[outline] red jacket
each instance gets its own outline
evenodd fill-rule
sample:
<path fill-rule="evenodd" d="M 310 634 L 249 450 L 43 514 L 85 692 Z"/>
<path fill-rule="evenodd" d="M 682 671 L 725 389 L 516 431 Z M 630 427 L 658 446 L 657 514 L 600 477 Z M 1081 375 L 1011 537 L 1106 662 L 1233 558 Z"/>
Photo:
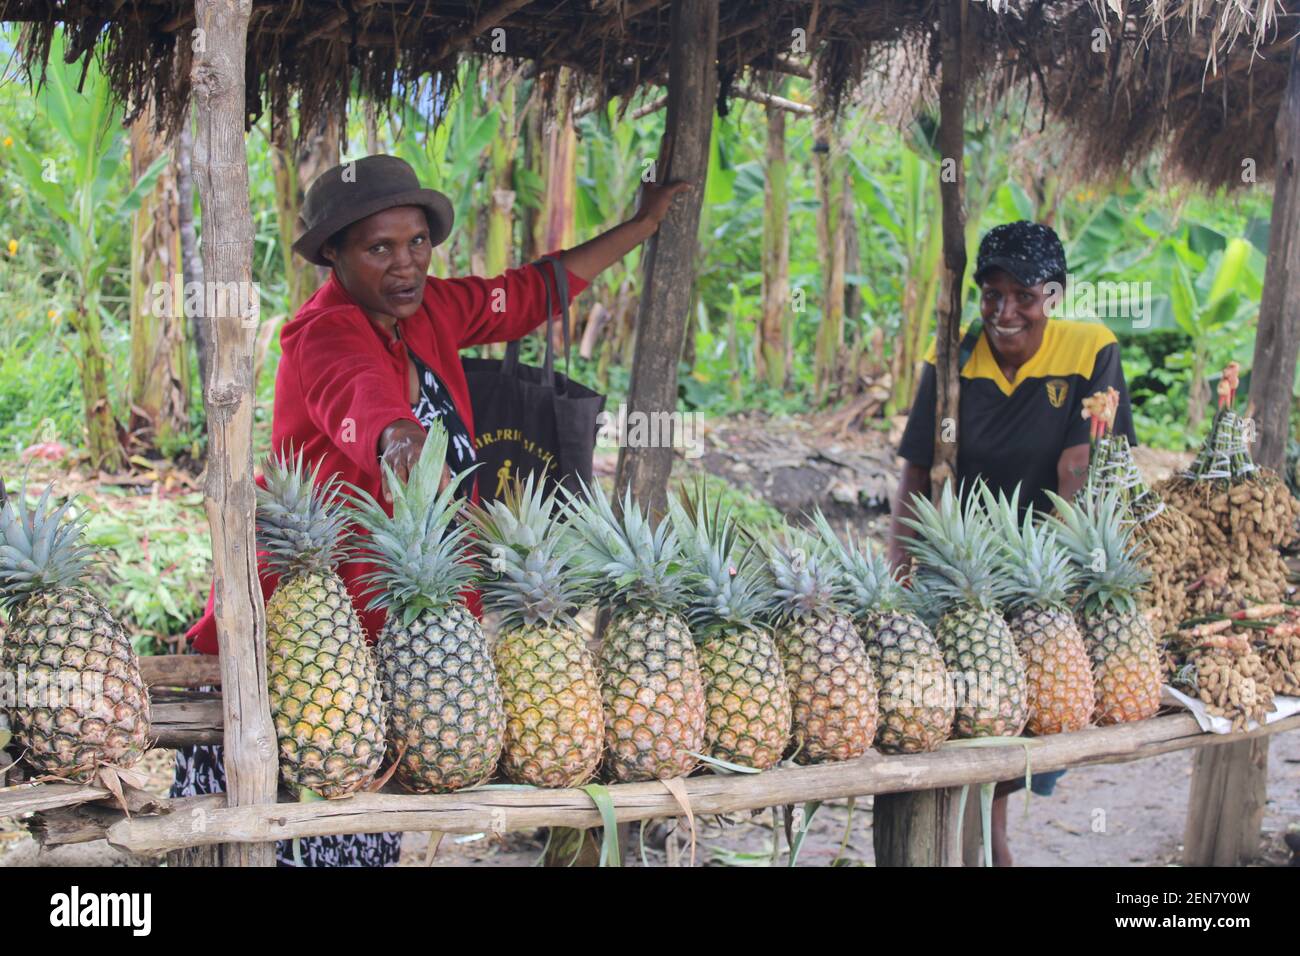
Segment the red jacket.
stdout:
<path fill-rule="evenodd" d="M 458 351 L 475 345 L 511 341 L 526 335 L 545 321 L 546 290 L 539 269 L 527 265 L 490 280 L 473 277 L 453 279 L 426 278 L 422 309 L 399 323 L 400 341 L 390 342 L 373 326 L 333 274 L 281 330 L 282 354 L 277 373 L 272 424 L 272 449 L 302 449 L 307 463 L 322 461 L 321 478 L 336 474 L 382 501 L 378 440 L 383 429 L 398 419 L 416 421 L 408 399 L 407 346 L 444 381 L 469 432 L 474 435 L 472 411 Z M 385 622 L 384 611 L 365 612 L 359 578 L 374 567 L 358 562 L 339 567 L 370 640 L 374 642 Z M 203 616 L 185 635 L 199 653 L 218 653 L 212 593 Z M 588 283 L 569 271 L 570 299 L 580 293 Z M 278 578 L 266 573 L 261 578 L 264 600 L 273 592 Z"/>

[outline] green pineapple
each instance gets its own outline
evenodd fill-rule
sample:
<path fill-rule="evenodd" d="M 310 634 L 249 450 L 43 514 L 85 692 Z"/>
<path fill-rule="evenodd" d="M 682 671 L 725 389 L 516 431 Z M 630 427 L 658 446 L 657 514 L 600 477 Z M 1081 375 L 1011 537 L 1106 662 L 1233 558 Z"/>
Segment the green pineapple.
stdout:
<path fill-rule="evenodd" d="M 913 580 L 924 602 L 940 616 L 936 633 L 956 694 L 955 736 L 961 737 L 1012 736 L 1020 734 L 1028 717 L 1026 673 L 1011 630 L 1001 613 L 1001 604 L 1009 595 L 1011 583 L 1000 574 L 996 537 L 989 518 L 980 506 L 982 482 L 978 482 L 962 505 L 950 482 L 944 487 L 938 508 L 920 495 L 912 496 L 912 517 L 902 520 L 919 535 L 905 543 L 914 556 Z"/>
<path fill-rule="evenodd" d="M 481 585 L 485 608 L 502 613 L 501 630 L 493 655 L 504 697 L 506 720 L 502 766 L 506 776 L 519 783 L 545 787 L 574 787 L 593 777 L 603 753 L 604 725 L 599 677 L 582 628 L 575 621 L 572 613 L 589 599 L 591 581 L 573 564 L 576 541 L 556 520 L 556 502 L 530 472 L 526 482 L 509 484 L 503 497 L 471 512 L 476 531 L 475 547 L 487 572 Z"/>
<path fill-rule="evenodd" d="M 1077 575 L 1051 527 L 1036 523 L 1033 509 L 1028 509 L 1022 521 L 1018 517 L 1018 487 L 1009 500 L 1001 494 L 995 497 L 984 488 L 985 507 L 1000 532 L 1001 572 L 1015 587 L 1006 604 L 1010 625 L 1026 667 L 1029 705 L 1028 731 L 1040 735 L 1077 731 L 1089 725 L 1094 705 L 1094 687 L 1088 653 L 1067 601 Z"/>
<path fill-rule="evenodd" d="M 1102 725 L 1140 720 L 1153 716 L 1159 708 L 1162 678 L 1159 648 L 1138 598 L 1149 575 L 1139 567 L 1133 544 L 1133 526 L 1124 520 L 1124 505 L 1114 491 L 1072 504 L 1053 494 L 1051 498 L 1057 510 L 1051 522 L 1078 572 L 1081 592 L 1078 613 L 1093 669 L 1096 705 L 1094 720 Z"/>
<path fill-rule="evenodd" d="M 92 560 L 92 549 L 83 543 L 84 515 L 64 519 L 74 502 L 51 508 L 52 487 L 47 487 L 34 507 L 28 507 L 23 489 L 0 504 L 0 605 L 10 617 L 0 648 L 0 674 L 8 676 L 17 695 L 12 709 L 13 731 L 33 772 L 88 783 L 105 767 L 131 767 L 148 748 L 150 711 L 148 697 L 129 636 L 101 601 L 90 592 L 87 580 Z"/>
<path fill-rule="evenodd" d="M 832 557 L 821 543 L 806 533 L 787 527 L 780 536 L 765 542 L 770 582 L 768 612 L 775 625 L 792 701 L 792 738 L 795 762 L 804 764 L 846 760 L 866 754 L 875 738 L 879 715 L 876 685 L 867 653 L 852 619 L 840 607 L 843 596 Z"/>
<path fill-rule="evenodd" d="M 845 593 L 845 604 L 853 611 L 855 622 L 864 641 L 879 690 L 880 717 L 874 745 L 884 753 L 914 753 L 935 751 L 950 735 L 954 719 L 952 688 L 941 650 L 929 628 L 914 612 L 911 598 L 883 553 L 868 542 L 860 543 L 852 536 L 842 543 L 820 511 L 814 516 L 820 536 L 836 559 Z"/>
<path fill-rule="evenodd" d="M 385 479 L 393 499 L 391 517 L 381 504 L 359 489 L 359 522 L 369 535 L 363 555 L 379 567 L 365 578 L 376 591 L 369 606 L 386 608 L 388 618 L 378 643 L 380 675 L 389 713 L 388 743 L 397 762 L 396 779 L 407 789 L 419 793 L 452 791 L 480 783 L 492 776 L 501 753 L 506 719 L 501 689 L 480 623 L 462 602 L 462 590 L 471 585 L 476 572 L 469 551 L 468 526 L 454 522 L 458 509 L 455 479 L 440 494 L 438 488 L 446 457 L 447 433 L 437 422 L 429 430 L 418 461 L 403 484 L 385 464 Z"/>
<path fill-rule="evenodd" d="M 693 497 L 683 492 L 682 501 L 669 500 L 671 518 L 693 576 L 690 583 L 691 602 L 687 614 L 696 640 L 707 708 L 705 738 L 710 757 L 761 770 L 774 766 L 781 759 L 790 736 L 791 704 L 780 656 L 772 632 L 758 620 L 766 607 L 762 558 L 755 546 L 740 550 L 740 529 L 731 512 L 722 508 L 720 500 L 710 503 L 702 481 Z"/>
<path fill-rule="evenodd" d="M 596 596 L 612 611 L 600 656 L 609 770 L 618 781 L 666 779 L 684 775 L 693 770 L 704 747 L 705 703 L 697 653 L 683 613 L 687 604 L 686 575 L 677 539 L 668 520 L 653 528 L 629 492 L 623 498 L 621 515 L 616 516 L 604 491 L 594 483 L 584 497 L 569 497 L 570 527 L 580 540 L 577 561 L 595 580 Z"/>
<path fill-rule="evenodd" d="M 336 570 L 345 549 L 347 514 L 336 475 L 319 484 L 319 464 L 306 474 L 301 451 L 295 459 L 271 459 L 264 470 L 266 488 L 259 488 L 256 521 L 258 549 L 266 553 L 266 570 L 279 575 L 279 583 L 266 605 L 269 692 L 273 721 L 279 742 L 281 778 L 294 793 L 305 788 L 327 798 L 349 795 L 373 782 L 384 755 L 384 712 L 374 660 L 348 591 Z"/>

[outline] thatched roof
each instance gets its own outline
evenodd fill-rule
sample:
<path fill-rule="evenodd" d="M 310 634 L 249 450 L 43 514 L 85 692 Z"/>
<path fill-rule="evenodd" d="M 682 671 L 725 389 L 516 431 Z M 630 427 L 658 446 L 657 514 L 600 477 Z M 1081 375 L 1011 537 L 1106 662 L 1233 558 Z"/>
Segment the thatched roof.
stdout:
<path fill-rule="evenodd" d="M 1090 172 L 1102 173 L 1131 164 L 1163 145 L 1172 170 L 1206 184 L 1240 184 L 1241 158 L 1254 158 L 1261 179 L 1273 168 L 1273 121 L 1285 82 L 1287 40 L 1300 29 L 1300 17 L 1286 14 L 1274 0 L 973 0 L 969 6 L 971 90 L 1029 92 L 1029 121 L 1062 122 L 1088 155 Z M 255 0 L 250 24 L 247 64 L 249 119 L 296 96 L 305 127 L 320 110 L 341 110 L 354 80 L 363 93 L 385 103 L 394 89 L 405 96 L 418 78 L 433 75 L 447 88 L 462 57 L 505 56 L 546 69 L 564 65 L 578 69 L 596 96 L 614 96 L 663 79 L 668 60 L 670 0 Z M 894 85 L 900 56 L 932 80 L 937 68 L 938 0 L 720 0 L 720 96 L 745 69 L 790 71 L 792 37 L 804 29 L 818 83 L 830 104 L 864 78 Z M 188 102 L 193 0 L 0 0 L 0 20 L 26 21 L 21 53 L 28 70 L 38 79 L 56 26 L 65 25 L 69 61 L 97 52 L 115 94 L 128 103 L 152 99 L 159 121 L 173 129 Z M 1106 52 L 1093 52 L 1094 29 L 1106 30 Z"/>

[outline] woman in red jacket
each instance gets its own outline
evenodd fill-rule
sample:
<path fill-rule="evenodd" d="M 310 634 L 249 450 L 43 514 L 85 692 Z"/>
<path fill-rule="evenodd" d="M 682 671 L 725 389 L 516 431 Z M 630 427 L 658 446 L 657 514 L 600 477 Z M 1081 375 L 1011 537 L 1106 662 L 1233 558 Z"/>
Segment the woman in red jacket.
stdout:
<path fill-rule="evenodd" d="M 302 207 L 303 232 L 293 249 L 311 262 L 332 268 L 330 278 L 283 328 L 272 421 L 272 449 L 302 449 L 307 462 L 322 461 L 321 476 L 337 475 L 377 497 L 383 496 L 381 460 L 403 479 L 420 454 L 429 424 L 440 420 L 449 437 L 444 483 L 474 462 L 473 417 L 458 351 L 474 345 L 513 341 L 546 321 L 546 277 L 538 267 L 515 268 L 496 278 L 439 279 L 427 275 L 432 248 L 447 238 L 454 220 L 450 202 L 438 191 L 421 188 L 413 169 L 398 157 L 377 155 L 332 168 L 312 183 Z M 567 273 L 571 298 L 581 292 L 594 277 L 652 235 L 685 183 L 644 183 L 638 211 L 630 220 L 587 242 L 557 255 Z M 400 847 L 399 833 L 311 838 L 300 841 L 303 865 L 383 865 L 396 862 Z M 173 797 L 224 791 L 222 756 L 219 746 L 178 750 Z M 365 611 L 359 579 L 371 568 L 361 562 L 339 568 L 371 640 L 384 627 L 383 611 Z M 198 653 L 218 652 L 211 596 L 204 617 L 186 634 Z M 277 581 L 269 574 L 262 579 L 264 596 L 270 596 Z M 289 863 L 289 844 L 280 844 L 280 863 Z M 475 495 L 471 476 L 461 493 Z"/>

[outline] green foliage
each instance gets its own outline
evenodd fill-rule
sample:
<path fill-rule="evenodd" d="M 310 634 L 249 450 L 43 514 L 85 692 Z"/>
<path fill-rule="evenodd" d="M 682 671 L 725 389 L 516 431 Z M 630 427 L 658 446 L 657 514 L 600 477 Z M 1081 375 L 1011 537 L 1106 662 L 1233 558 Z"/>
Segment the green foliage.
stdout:
<path fill-rule="evenodd" d="M 201 615 L 210 585 L 210 552 L 201 494 L 192 493 L 174 497 L 132 496 L 116 488 L 102 487 L 92 496 L 84 496 L 79 503 L 87 510 L 86 542 L 100 550 L 106 602 L 131 633 L 138 654 L 164 653 L 166 637 L 180 634 Z"/>

